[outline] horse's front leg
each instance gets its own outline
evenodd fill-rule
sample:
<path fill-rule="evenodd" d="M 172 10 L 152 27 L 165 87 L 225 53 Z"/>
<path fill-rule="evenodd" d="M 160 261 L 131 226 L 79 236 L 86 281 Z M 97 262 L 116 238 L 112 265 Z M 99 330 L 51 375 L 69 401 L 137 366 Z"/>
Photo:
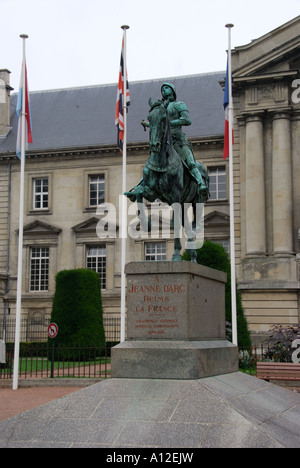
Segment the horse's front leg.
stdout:
<path fill-rule="evenodd" d="M 174 252 L 172 257 L 172 261 L 182 261 L 182 257 L 180 253 L 182 248 L 181 242 L 180 238 L 175 238 L 174 245 Z"/>
<path fill-rule="evenodd" d="M 171 206 L 173 206 L 173 216 L 174 238 L 174 252 L 172 257 L 172 261 L 182 261 L 181 251 L 182 247 L 181 242 L 181 237 L 182 215 L 182 209 L 181 204 L 177 203 L 175 203 Z"/>
<path fill-rule="evenodd" d="M 151 230 L 151 220 L 148 216 L 145 211 L 145 206 L 143 202 L 143 197 L 140 193 L 140 195 L 137 195 L 136 201 L 137 199 L 138 217 L 139 218 L 141 225 L 141 231 L 146 232 L 150 232 Z"/>
<path fill-rule="evenodd" d="M 186 247 L 186 251 L 190 254 L 191 258 L 191 262 L 196 263 L 197 263 L 197 256 L 195 238 L 195 232 L 193 229 L 193 221 L 196 222 L 196 211 L 195 206 L 190 204 L 191 203 L 187 203 L 185 204 L 184 205 L 184 230 L 187 238 Z M 188 211 L 191 207 L 193 211 L 193 216 L 194 220 L 189 219 Z"/>

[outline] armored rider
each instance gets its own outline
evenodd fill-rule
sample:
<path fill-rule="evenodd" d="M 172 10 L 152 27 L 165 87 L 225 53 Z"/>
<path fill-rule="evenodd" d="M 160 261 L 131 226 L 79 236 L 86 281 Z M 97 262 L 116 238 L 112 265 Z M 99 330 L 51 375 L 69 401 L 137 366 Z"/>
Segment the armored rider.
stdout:
<path fill-rule="evenodd" d="M 170 119 L 171 127 L 172 142 L 175 149 L 182 159 L 185 165 L 188 169 L 193 178 L 197 181 L 200 190 L 206 190 L 207 188 L 198 169 L 197 169 L 191 143 L 189 143 L 181 127 L 192 125 L 187 107 L 185 103 L 181 101 L 176 101 L 177 97 L 174 85 L 169 83 L 164 83 L 161 87 L 161 91 L 164 105 L 167 110 Z M 149 126 L 148 122 L 143 121 L 142 123 L 144 126 Z"/>

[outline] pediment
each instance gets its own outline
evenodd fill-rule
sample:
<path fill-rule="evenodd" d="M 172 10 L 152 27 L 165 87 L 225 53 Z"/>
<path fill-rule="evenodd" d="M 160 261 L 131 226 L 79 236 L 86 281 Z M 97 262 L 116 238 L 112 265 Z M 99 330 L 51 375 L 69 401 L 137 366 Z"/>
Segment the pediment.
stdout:
<path fill-rule="evenodd" d="M 204 219 L 204 224 L 205 228 L 220 227 L 229 227 L 230 225 L 230 217 L 222 212 L 214 211 L 205 216 Z"/>
<path fill-rule="evenodd" d="M 72 229 L 75 233 L 79 234 L 80 233 L 96 233 L 98 222 L 99 224 L 100 218 L 94 217 L 92 217 L 72 227 Z M 119 227 L 116 225 L 113 226 L 117 229 Z"/>
<path fill-rule="evenodd" d="M 24 236 L 31 234 L 46 235 L 58 235 L 61 231 L 61 229 L 56 227 L 52 225 L 39 220 L 37 220 L 28 224 L 23 227 L 23 232 Z M 16 231 L 19 232 L 19 229 Z"/>
<path fill-rule="evenodd" d="M 233 81 L 238 82 L 247 78 L 259 79 L 259 77 L 263 78 L 270 74 L 276 78 L 287 76 L 294 74 L 295 78 L 299 74 L 300 62 L 300 37 L 299 33 L 300 27 L 300 15 L 292 20 L 276 29 L 244 46 L 236 47 L 232 52 L 232 59 Z"/>
<path fill-rule="evenodd" d="M 95 232 L 96 230 L 97 223 L 99 222 L 99 218 L 93 217 L 90 218 L 72 227 L 72 230 L 77 233 L 84 232 Z"/>

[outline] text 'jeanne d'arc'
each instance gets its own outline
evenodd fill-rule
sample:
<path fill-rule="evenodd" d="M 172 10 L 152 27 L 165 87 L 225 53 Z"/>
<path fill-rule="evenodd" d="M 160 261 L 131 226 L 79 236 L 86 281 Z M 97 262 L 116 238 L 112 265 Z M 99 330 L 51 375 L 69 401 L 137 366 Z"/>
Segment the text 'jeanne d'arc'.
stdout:
<path fill-rule="evenodd" d="M 162 285 L 157 284 L 155 285 L 138 285 L 130 284 L 128 288 L 128 293 L 168 293 L 181 294 L 185 292 L 186 292 L 186 287 L 184 284 L 178 285 L 180 284 Z"/>

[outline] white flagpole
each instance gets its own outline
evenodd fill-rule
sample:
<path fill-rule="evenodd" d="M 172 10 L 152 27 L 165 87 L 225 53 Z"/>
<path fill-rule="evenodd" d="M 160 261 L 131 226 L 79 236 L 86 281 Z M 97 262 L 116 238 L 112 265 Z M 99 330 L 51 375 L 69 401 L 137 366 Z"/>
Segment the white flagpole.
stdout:
<path fill-rule="evenodd" d="M 123 69 L 124 94 L 123 99 L 123 119 L 124 125 L 123 148 L 123 157 L 122 180 L 122 235 L 121 258 L 121 328 L 120 339 L 121 343 L 125 341 L 125 319 L 126 297 L 126 280 L 125 276 L 126 254 L 127 230 L 127 199 L 124 194 L 127 188 L 126 178 L 127 140 L 127 59 L 126 36 L 126 31 L 130 26 L 124 25 L 120 27 L 124 30 Z"/>
<path fill-rule="evenodd" d="M 234 224 L 235 226 L 234 217 L 234 201 L 233 178 L 233 110 L 232 87 L 232 76 L 231 53 L 231 29 L 235 26 L 232 24 L 226 24 L 226 28 L 228 28 L 228 66 L 229 104 L 228 108 L 229 112 L 229 163 L 230 195 L 230 246 L 231 268 L 231 291 L 232 313 L 232 341 L 234 345 L 238 346 L 237 329 L 237 319 L 236 296 L 236 280 L 235 257 L 235 237 Z"/>
<path fill-rule="evenodd" d="M 20 184 L 20 196 L 19 219 L 19 233 L 18 256 L 17 292 L 16 311 L 15 343 L 14 350 L 13 388 L 14 391 L 18 389 L 19 359 L 20 337 L 21 306 L 22 288 L 22 276 L 23 230 L 24 204 L 24 183 L 25 161 L 25 149 L 26 127 L 26 112 L 25 108 L 26 90 L 26 86 L 25 65 L 26 61 L 25 56 L 25 40 L 29 37 L 23 33 L 20 37 L 23 39 L 23 51 L 22 74 L 22 102 L 21 121 L 22 129 L 21 152 L 21 161 Z"/>

